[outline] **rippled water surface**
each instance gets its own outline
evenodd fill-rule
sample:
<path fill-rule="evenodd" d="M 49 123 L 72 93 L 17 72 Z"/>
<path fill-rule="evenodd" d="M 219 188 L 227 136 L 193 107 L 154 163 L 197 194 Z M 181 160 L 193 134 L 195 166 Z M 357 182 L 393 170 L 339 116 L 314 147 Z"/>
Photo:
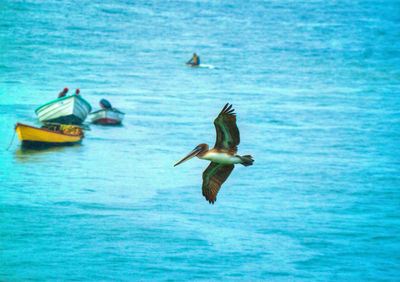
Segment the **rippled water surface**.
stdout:
<path fill-rule="evenodd" d="M 398 280 L 400 276 L 400 53 L 400 1 L 282 1 L 200 1 L 73 1 L 39 0 L 19 1 L 4 0 L 0 7 L 0 280 L 199 280 L 304 280 L 357 281 Z M 33 109 L 55 98 L 63 87 L 81 88 L 81 94 L 97 109 L 99 100 L 103 97 L 127 114 L 122 127 L 90 126 L 82 145 L 37 151 L 21 148 L 12 128 L 16 122 L 39 125 Z M 253 155 L 256 161 L 252 167 L 237 166 L 220 191 L 215 205 L 209 205 L 201 193 L 201 174 L 208 162 L 195 159 L 174 168 L 173 164 L 200 143 L 215 144 L 213 120 L 227 101 L 234 104 L 241 136 L 239 153 Z M 206 67 L 192 69 L 183 65 L 195 51 Z"/>

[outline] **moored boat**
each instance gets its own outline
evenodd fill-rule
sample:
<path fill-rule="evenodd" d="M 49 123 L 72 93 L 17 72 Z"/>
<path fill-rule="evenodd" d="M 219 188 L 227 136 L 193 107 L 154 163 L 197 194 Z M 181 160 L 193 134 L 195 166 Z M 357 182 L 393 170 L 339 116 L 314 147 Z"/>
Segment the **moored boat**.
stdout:
<path fill-rule="evenodd" d="M 63 124 L 81 124 L 86 118 L 88 114 L 92 109 L 90 104 L 84 99 L 79 95 L 75 94 L 56 99 L 45 104 L 37 108 L 35 112 L 41 122 L 55 122 Z"/>
<path fill-rule="evenodd" d="M 20 140 L 23 146 L 30 147 L 54 146 L 71 145 L 76 144 L 81 142 L 84 137 L 84 135 L 81 127 L 73 125 L 67 125 L 55 123 L 47 123 L 41 128 L 20 123 L 15 124 L 15 129 Z"/>
<path fill-rule="evenodd" d="M 92 123 L 96 124 L 109 125 L 117 125 L 121 124 L 125 114 L 117 109 L 112 107 L 110 102 L 104 99 L 100 100 L 100 106 L 103 108 L 89 114 Z"/>
<path fill-rule="evenodd" d="M 109 125 L 117 125 L 121 124 L 125 114 L 116 109 L 100 109 L 100 110 L 90 113 L 90 116 L 92 123 L 96 124 Z"/>

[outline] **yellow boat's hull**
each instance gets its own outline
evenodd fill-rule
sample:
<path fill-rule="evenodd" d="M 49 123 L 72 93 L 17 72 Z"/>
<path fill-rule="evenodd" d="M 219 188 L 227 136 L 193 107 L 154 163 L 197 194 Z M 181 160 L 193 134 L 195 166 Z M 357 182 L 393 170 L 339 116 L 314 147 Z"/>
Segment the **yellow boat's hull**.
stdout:
<path fill-rule="evenodd" d="M 35 127 L 19 123 L 16 124 L 15 129 L 19 138 L 23 145 L 28 146 L 39 146 L 46 145 L 51 146 L 70 145 L 75 144 L 81 142 L 83 138 L 83 134 L 77 135 L 71 134 L 67 134 L 60 132 L 55 132 L 47 129 Z"/>

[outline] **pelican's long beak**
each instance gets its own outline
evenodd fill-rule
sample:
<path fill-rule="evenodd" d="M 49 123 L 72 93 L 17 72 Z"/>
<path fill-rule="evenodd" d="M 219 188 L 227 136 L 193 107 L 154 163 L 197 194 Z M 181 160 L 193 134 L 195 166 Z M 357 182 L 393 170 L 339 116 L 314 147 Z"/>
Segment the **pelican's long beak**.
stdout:
<path fill-rule="evenodd" d="M 202 148 L 198 146 L 199 147 L 197 147 L 185 157 L 181 160 L 175 164 L 174 163 L 174 167 L 192 158 L 196 156 L 201 152 Z"/>

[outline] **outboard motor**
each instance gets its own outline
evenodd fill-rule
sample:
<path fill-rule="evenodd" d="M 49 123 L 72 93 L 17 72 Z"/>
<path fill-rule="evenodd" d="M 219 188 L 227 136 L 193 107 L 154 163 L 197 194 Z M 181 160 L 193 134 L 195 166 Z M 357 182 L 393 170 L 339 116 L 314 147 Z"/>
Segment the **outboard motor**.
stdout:
<path fill-rule="evenodd" d="M 99 103 L 102 108 L 105 109 L 112 109 L 112 106 L 110 102 L 109 101 L 105 99 L 101 99 Z"/>

